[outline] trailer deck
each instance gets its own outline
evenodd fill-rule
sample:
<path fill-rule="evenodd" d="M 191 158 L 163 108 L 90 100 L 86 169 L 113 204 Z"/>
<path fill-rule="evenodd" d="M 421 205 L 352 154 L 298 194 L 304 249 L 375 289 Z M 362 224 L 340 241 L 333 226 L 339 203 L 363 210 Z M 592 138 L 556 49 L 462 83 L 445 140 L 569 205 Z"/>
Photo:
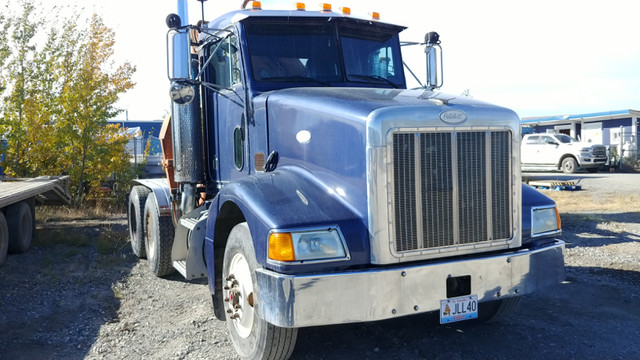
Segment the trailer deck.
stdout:
<path fill-rule="evenodd" d="M 4 179 L 0 180 L 0 208 L 34 197 L 37 203 L 43 205 L 59 205 L 70 204 L 71 198 L 69 191 L 69 176 L 42 176 L 42 177 L 23 179 Z"/>

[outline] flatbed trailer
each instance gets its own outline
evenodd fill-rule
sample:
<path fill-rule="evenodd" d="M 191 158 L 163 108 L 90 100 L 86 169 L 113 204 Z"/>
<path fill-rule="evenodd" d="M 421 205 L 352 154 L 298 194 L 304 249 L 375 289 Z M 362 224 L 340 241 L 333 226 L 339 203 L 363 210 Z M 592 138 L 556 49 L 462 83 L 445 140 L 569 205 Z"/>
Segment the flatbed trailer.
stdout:
<path fill-rule="evenodd" d="M 24 179 L 0 179 L 0 265 L 4 263 L 8 252 L 19 253 L 25 252 L 29 248 L 35 228 L 35 205 L 62 205 L 71 203 L 71 196 L 69 190 L 69 176 L 54 177 L 50 176 L 41 177 Z"/>

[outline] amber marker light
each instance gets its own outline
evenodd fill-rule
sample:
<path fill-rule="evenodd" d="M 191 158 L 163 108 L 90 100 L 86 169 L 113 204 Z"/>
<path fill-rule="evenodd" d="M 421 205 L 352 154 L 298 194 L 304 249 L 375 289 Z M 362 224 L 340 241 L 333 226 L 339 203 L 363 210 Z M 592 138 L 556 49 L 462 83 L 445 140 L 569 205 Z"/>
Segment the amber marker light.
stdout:
<path fill-rule="evenodd" d="M 296 7 L 296 10 L 300 11 L 304 11 L 305 9 L 305 3 L 297 2 L 295 3 Z"/>
<path fill-rule="evenodd" d="M 253 1 L 252 4 L 252 9 L 255 10 L 261 10 L 261 2 L 259 1 Z"/>
<path fill-rule="evenodd" d="M 380 13 L 378 12 L 372 12 L 372 19 L 375 20 L 380 20 Z"/>
<path fill-rule="evenodd" d="M 342 7 L 341 10 L 342 10 L 342 14 L 345 15 L 351 15 L 351 9 L 348 7 Z"/>
<path fill-rule="evenodd" d="M 560 229 L 562 228 L 561 223 L 561 219 L 558 208 L 557 207 L 553 208 L 555 209 L 557 224 L 557 228 Z"/>
<path fill-rule="evenodd" d="M 277 261 L 288 262 L 295 261 L 295 256 L 293 242 L 292 237 L 290 233 L 271 233 L 269 237 L 268 246 L 268 255 L 269 259 Z"/>
<path fill-rule="evenodd" d="M 331 4 L 325 3 L 323 3 L 322 6 L 322 12 L 331 12 L 332 10 Z"/>

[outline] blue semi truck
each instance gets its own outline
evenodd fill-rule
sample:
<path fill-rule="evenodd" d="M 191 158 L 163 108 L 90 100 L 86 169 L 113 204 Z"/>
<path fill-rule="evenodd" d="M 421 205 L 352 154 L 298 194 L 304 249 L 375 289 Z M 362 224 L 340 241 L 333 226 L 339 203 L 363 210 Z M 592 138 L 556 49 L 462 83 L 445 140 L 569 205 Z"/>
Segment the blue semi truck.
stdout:
<path fill-rule="evenodd" d="M 133 252 L 146 259 L 155 275 L 165 276 L 177 271 L 187 279 L 207 278 L 216 318 L 226 322 L 231 340 L 241 358 L 285 359 L 293 352 L 299 327 L 381 320 L 426 312 L 439 312 L 440 323 L 472 319 L 497 320 L 515 311 L 521 296 L 560 282 L 564 277 L 564 243 L 557 238 L 562 234 L 556 203 L 520 182 L 520 121 L 514 111 L 468 98 L 438 93 L 442 81 L 440 41 L 436 33 L 428 33 L 423 43 L 405 44 L 398 39 L 404 27 L 379 21 L 351 16 L 347 8 L 335 12 L 326 3 L 320 11 L 309 11 L 299 2 L 293 10 L 262 10 L 260 2 L 197 25 L 186 24 L 186 2 L 181 0 L 179 14 L 167 16 L 167 70 L 171 83 L 172 113 L 161 129 L 166 179 L 134 180 L 129 197 L 129 225 Z M 428 78 L 422 88 L 408 89 L 401 49 L 403 45 L 425 46 Z"/>

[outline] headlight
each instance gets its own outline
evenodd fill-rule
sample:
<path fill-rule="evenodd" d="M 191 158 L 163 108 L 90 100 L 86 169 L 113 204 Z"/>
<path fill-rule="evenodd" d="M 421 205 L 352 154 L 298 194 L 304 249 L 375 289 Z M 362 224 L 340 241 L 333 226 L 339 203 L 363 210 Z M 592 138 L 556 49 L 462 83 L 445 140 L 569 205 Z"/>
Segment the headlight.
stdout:
<path fill-rule="evenodd" d="M 293 232 L 272 232 L 269 236 L 268 258 L 274 261 L 283 262 L 324 261 L 343 260 L 348 259 L 348 253 L 342 237 L 337 228 L 331 228 L 327 229 Z"/>
<path fill-rule="evenodd" d="M 580 151 L 583 153 L 589 153 L 591 152 L 591 148 L 589 147 L 584 147 L 583 149 L 582 147 Z"/>
<path fill-rule="evenodd" d="M 531 236 L 534 237 L 557 232 L 561 229 L 561 222 L 559 214 L 557 209 L 554 205 L 550 207 L 536 208 L 532 208 L 532 214 L 531 218 L 532 223 L 531 230 Z"/>

